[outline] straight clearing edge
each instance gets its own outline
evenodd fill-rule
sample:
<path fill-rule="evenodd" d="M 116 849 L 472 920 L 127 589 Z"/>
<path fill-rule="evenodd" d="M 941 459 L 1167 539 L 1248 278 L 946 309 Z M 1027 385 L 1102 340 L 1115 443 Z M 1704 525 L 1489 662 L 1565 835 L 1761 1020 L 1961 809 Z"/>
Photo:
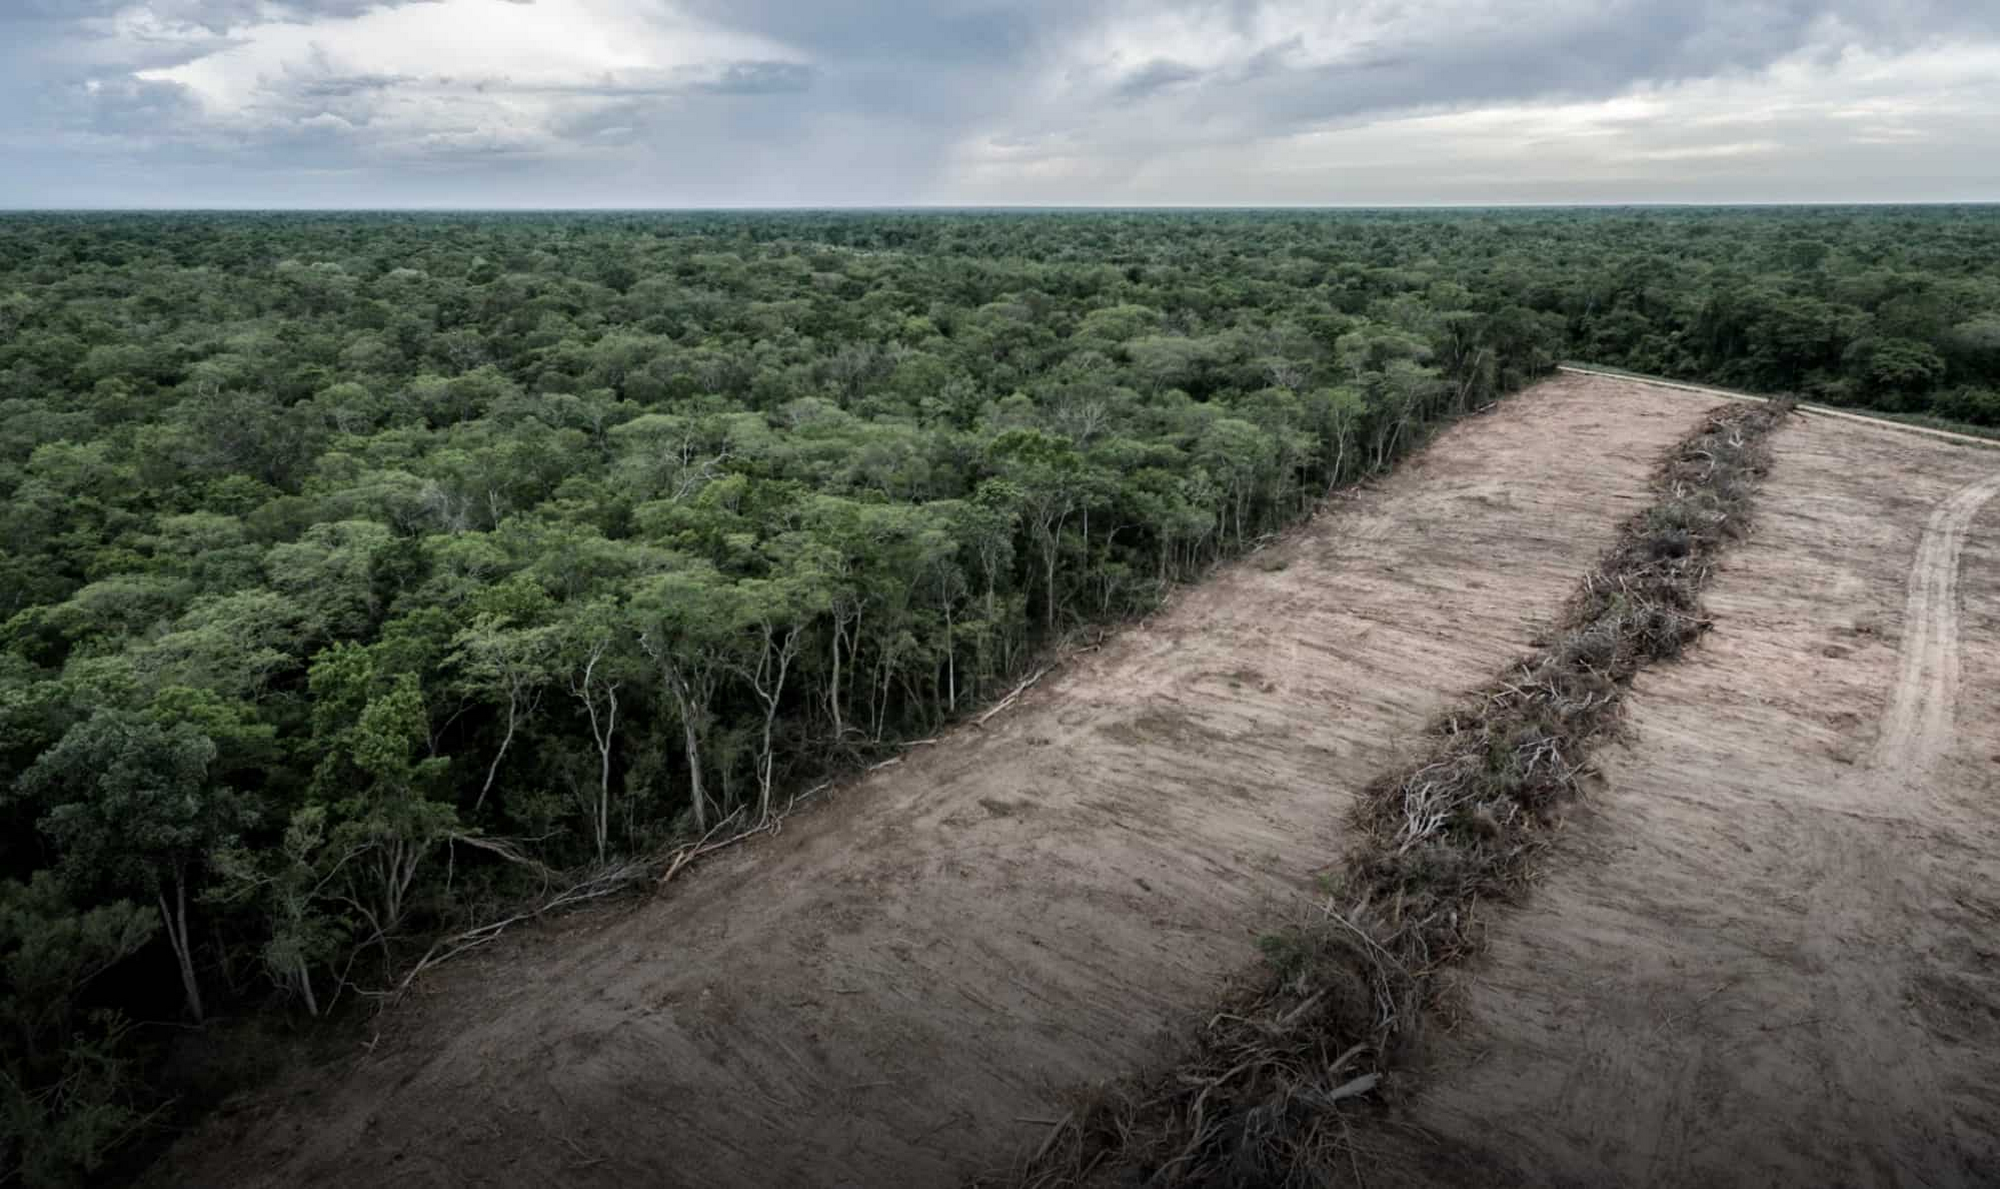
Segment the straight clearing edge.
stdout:
<path fill-rule="evenodd" d="M 1698 598 L 1722 549 L 1747 531 L 1753 496 L 1769 465 L 1768 434 L 1791 412 L 1789 402 L 1719 409 L 1669 455 L 1655 480 L 1656 502 L 1626 522 L 1616 543 L 1568 603 L 1546 644 L 1432 724 L 1420 760 L 1369 785 L 1354 808 L 1356 840 L 1313 919 L 1264 939 L 1268 961 L 1261 974 L 1184 1039 L 1174 1060 L 1159 1068 L 1088 1092 L 1023 1166 L 982 1184 L 1045 1187 L 1080 1185 L 1326 1185 L 1360 1174 L 1349 1113 L 1390 1074 L 1437 995 L 1436 972 L 1477 950 L 1483 908 L 1517 896 L 1589 766 L 1589 752 L 1614 725 L 1631 678 L 1652 661 L 1676 657 L 1708 627 Z"/>

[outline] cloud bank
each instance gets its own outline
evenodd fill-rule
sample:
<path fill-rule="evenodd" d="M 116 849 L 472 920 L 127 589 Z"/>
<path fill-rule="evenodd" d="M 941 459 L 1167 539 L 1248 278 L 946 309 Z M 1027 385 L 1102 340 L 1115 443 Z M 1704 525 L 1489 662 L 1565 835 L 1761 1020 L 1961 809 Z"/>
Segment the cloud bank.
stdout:
<path fill-rule="evenodd" d="M 0 22 L 0 204 L 15 206 L 555 206 L 1806 201 L 2000 200 L 2000 8 L 1926 0 L 1358 0 L 1334 5 L 1286 0 L 96 0 L 6 0 Z"/>

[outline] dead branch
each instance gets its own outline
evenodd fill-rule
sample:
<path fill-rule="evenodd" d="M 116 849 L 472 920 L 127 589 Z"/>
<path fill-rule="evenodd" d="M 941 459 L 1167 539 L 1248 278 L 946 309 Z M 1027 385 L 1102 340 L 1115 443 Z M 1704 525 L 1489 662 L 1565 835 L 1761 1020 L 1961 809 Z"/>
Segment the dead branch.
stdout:
<path fill-rule="evenodd" d="M 1008 694 L 974 721 L 974 725 L 983 728 L 988 721 L 1014 704 L 1024 692 L 1035 685 L 1049 672 L 1053 666 L 1045 666 L 1017 686 Z"/>

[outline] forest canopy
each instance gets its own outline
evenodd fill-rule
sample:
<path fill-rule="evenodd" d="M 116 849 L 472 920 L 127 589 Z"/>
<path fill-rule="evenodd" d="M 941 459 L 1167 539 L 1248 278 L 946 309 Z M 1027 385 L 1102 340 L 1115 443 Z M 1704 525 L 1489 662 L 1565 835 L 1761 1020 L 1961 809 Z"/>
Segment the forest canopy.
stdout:
<path fill-rule="evenodd" d="M 1009 689 L 1031 657 L 1072 631 L 1153 607 L 1166 589 L 1293 521 L 1335 487 L 1387 468 L 1438 424 L 1545 373 L 1560 357 L 1977 425 L 2000 426 L 2000 210 L 1901 208 L 1295 212 L 926 212 L 466 215 L 23 215 L 0 217 L 0 500 L 0 1178 L 61 1185 L 96 1167 L 161 1101 L 144 1074 L 162 1060 L 131 1022 L 264 1010 L 318 1017 L 390 985 L 428 937 L 478 921 L 546 881 L 767 815 L 793 793 Z"/>

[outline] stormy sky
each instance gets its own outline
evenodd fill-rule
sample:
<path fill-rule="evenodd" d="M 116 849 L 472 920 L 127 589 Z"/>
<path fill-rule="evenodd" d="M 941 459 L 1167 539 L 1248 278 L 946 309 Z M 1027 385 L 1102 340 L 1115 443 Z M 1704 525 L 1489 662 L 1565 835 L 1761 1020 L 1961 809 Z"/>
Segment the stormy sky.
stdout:
<path fill-rule="evenodd" d="M 1984 201 L 2000 199 L 2000 3 L 1984 0 L 723 0 L 0 0 L 0 207 L 657 207 L 662 206 L 1383 204 L 1601 202 Z"/>

